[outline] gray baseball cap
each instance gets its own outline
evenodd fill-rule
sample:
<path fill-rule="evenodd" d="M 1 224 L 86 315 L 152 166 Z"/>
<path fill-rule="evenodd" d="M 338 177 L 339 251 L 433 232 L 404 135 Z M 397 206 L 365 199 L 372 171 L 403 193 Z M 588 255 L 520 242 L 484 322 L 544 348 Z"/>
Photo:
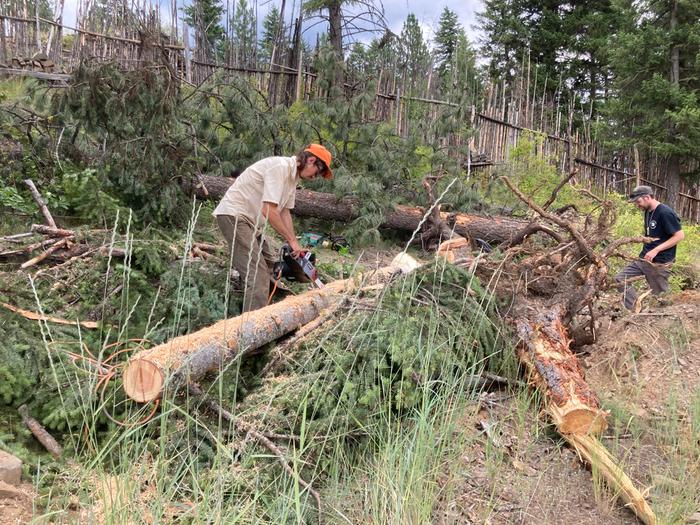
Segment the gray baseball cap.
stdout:
<path fill-rule="evenodd" d="M 648 195 L 653 195 L 653 191 L 651 187 L 645 185 L 641 185 L 634 188 L 632 192 L 630 193 L 628 198 L 628 202 L 634 202 L 641 197 Z"/>

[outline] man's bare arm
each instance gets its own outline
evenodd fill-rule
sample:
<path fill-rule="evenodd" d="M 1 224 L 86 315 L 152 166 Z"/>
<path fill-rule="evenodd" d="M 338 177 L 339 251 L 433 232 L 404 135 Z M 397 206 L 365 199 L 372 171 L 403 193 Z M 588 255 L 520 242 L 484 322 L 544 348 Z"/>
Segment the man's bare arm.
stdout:
<path fill-rule="evenodd" d="M 280 209 L 277 204 L 269 202 L 263 202 L 262 213 L 274 230 L 281 235 L 295 252 L 302 250 L 296 238 L 290 213 L 288 209 Z"/>

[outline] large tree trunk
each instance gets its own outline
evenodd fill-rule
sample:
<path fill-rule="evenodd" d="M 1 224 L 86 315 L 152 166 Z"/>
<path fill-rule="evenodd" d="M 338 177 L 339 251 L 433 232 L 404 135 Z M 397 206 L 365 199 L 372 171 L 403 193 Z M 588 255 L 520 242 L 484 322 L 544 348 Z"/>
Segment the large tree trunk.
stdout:
<path fill-rule="evenodd" d="M 440 213 L 441 219 L 460 236 L 472 239 L 482 239 L 491 243 L 508 242 L 524 228 L 528 226 L 529 222 L 503 217 L 487 217 L 463 213 Z M 302 189 L 298 189 L 293 214 L 303 217 L 310 217 L 348 222 L 359 217 L 359 201 L 353 198 L 339 198 L 331 194 Z M 380 227 L 389 229 L 412 232 L 418 228 L 426 213 L 424 208 L 400 205 L 387 213 Z M 200 176 L 201 185 L 195 189 L 197 196 L 214 199 L 221 198 L 235 179 L 222 177 Z"/>
<path fill-rule="evenodd" d="M 417 266 L 415 260 L 405 255 L 397 259 L 389 266 L 381 268 L 363 278 L 357 277 L 333 282 L 320 289 L 315 289 L 230 319 L 225 319 L 194 333 L 177 337 L 168 342 L 140 352 L 131 359 L 123 375 L 123 387 L 128 396 L 138 402 L 148 402 L 160 398 L 167 383 L 170 388 L 177 388 L 190 381 L 196 381 L 209 371 L 224 369 L 234 360 L 293 331 L 317 318 L 322 311 L 338 303 L 342 298 L 362 284 L 384 283 L 397 273 L 410 271 Z"/>
<path fill-rule="evenodd" d="M 521 340 L 518 350 L 519 360 L 525 364 L 529 371 L 531 380 L 545 396 L 545 408 L 561 434 L 598 434 L 606 428 L 606 412 L 600 408 L 600 403 L 596 395 L 586 383 L 583 371 L 576 357 L 569 348 L 570 340 L 561 319 L 566 309 L 565 304 L 547 308 L 538 308 L 530 307 L 523 309 L 516 322 L 517 330 Z"/>

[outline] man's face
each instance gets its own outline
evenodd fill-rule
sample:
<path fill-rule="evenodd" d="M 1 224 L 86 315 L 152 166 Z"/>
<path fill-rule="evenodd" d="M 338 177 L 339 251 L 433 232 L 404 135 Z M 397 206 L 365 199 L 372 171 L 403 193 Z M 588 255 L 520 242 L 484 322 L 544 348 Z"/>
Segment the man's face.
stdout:
<path fill-rule="evenodd" d="M 312 180 L 319 176 L 323 174 L 325 167 L 322 161 L 313 156 L 309 156 L 306 160 L 305 164 L 299 173 L 300 177 L 305 180 Z"/>
<path fill-rule="evenodd" d="M 634 203 L 640 210 L 645 211 L 649 210 L 651 206 L 651 196 L 649 195 L 645 195 L 641 197 L 640 197 L 634 201 Z"/>

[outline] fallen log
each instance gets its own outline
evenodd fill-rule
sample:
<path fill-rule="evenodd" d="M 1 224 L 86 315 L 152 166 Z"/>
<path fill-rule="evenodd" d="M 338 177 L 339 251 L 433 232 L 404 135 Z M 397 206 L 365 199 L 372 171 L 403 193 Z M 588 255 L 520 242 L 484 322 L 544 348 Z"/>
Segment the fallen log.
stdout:
<path fill-rule="evenodd" d="M 584 373 L 575 355 L 571 352 L 566 330 L 561 322 L 564 306 L 520 315 L 516 321 L 516 326 L 521 343 L 518 347 L 518 357 L 528 369 L 531 382 L 545 395 L 545 408 L 561 434 L 598 434 L 606 428 L 606 412 L 600 408 L 600 402 L 585 380 Z"/>
<path fill-rule="evenodd" d="M 440 219 L 459 236 L 472 239 L 479 238 L 491 243 L 509 242 L 511 238 L 528 226 L 529 222 L 510 218 L 481 216 L 464 213 L 452 213 L 440 212 Z M 339 198 L 332 194 L 302 189 L 297 189 L 295 207 L 292 211 L 297 216 L 349 222 L 359 217 L 359 200 L 354 198 Z M 391 211 L 387 212 L 380 227 L 395 230 L 413 232 L 419 227 L 426 213 L 425 209 L 413 206 L 397 205 Z M 235 179 L 222 177 L 201 176 L 202 181 L 207 190 L 206 194 L 201 187 L 194 189 L 198 197 L 211 199 L 220 199 Z"/>
<path fill-rule="evenodd" d="M 206 372 L 226 367 L 234 360 L 307 324 L 319 316 L 326 309 L 343 300 L 347 293 L 351 293 L 367 282 L 386 282 L 398 273 L 407 273 L 417 266 L 415 260 L 402 254 L 405 259 L 398 261 L 398 256 L 391 265 L 377 270 L 368 275 L 331 282 L 321 289 L 314 289 L 231 319 L 226 319 L 194 333 L 174 338 L 170 341 L 138 353 L 129 361 L 122 377 L 124 390 L 131 399 L 143 403 L 158 399 L 167 385 L 172 388 L 178 388 L 184 384 L 201 378 Z"/>

